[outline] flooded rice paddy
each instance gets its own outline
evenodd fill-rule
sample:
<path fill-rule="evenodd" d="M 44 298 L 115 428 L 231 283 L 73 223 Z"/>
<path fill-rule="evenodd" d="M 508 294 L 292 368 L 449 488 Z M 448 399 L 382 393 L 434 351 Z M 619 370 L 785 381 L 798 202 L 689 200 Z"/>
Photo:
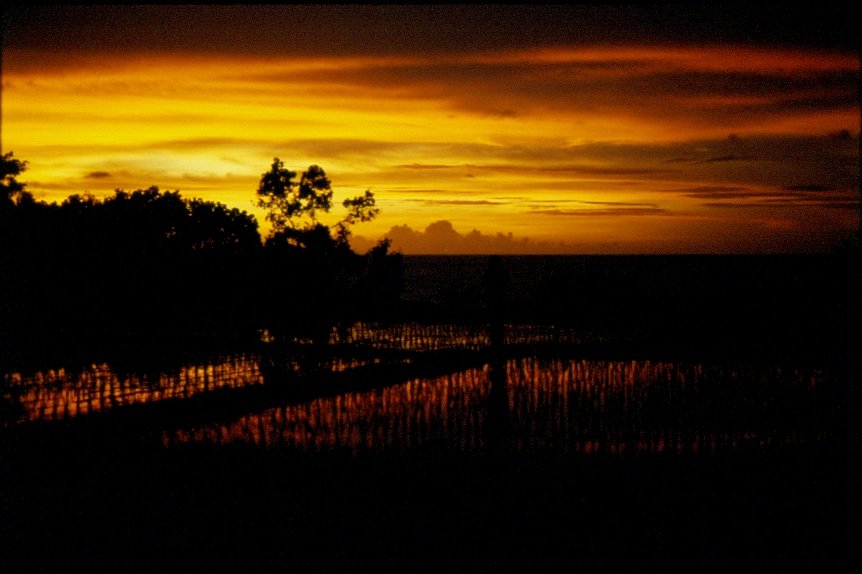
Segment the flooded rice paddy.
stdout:
<path fill-rule="evenodd" d="M 279 350 L 280 369 L 273 371 L 273 353 L 265 351 L 220 355 L 163 369 L 117 368 L 103 362 L 74 370 L 66 368 L 3 374 L 2 386 L 6 428 L 122 413 L 125 407 L 165 404 L 182 404 L 186 399 L 219 393 L 229 404 L 232 392 L 255 387 L 284 390 L 287 400 L 252 404 L 243 412 L 174 420 L 141 438 L 168 448 L 191 445 L 245 446 L 301 452 L 404 453 L 423 448 L 466 454 L 490 452 L 545 452 L 567 455 L 685 454 L 692 455 L 826 443 L 846 432 L 843 403 L 852 398 L 855 386 L 841 373 L 823 369 L 744 363 L 709 364 L 677 361 L 614 360 L 579 357 L 574 346 L 584 338 L 571 331 L 523 326 L 507 328 L 504 348 L 512 352 L 486 353 L 490 340 L 486 330 L 445 325 L 402 325 L 386 327 L 358 324 L 345 333 L 333 333 L 328 353 L 312 362 Z M 345 385 L 342 392 L 314 394 L 316 386 L 324 387 L 323 374 L 347 373 L 381 363 L 386 351 L 401 350 L 396 362 L 409 364 L 412 357 L 436 357 L 435 353 L 454 348 L 475 352 L 469 368 L 455 366 L 425 375 L 420 367 L 395 382 L 378 380 L 370 373 L 360 391 Z M 300 378 L 307 392 L 300 401 L 288 393 Z M 539 349 L 553 342 L 556 353 L 528 353 L 524 349 Z M 347 355 L 345 348 L 365 350 L 363 355 Z M 568 353 L 559 353 L 560 344 L 568 344 Z"/>
<path fill-rule="evenodd" d="M 674 360 L 595 353 L 595 337 L 570 329 L 508 324 L 497 341 L 487 329 L 446 324 L 357 325 L 318 347 L 299 340 L 282 345 L 262 342 L 258 349 L 182 358 L 124 360 L 1 373 L 0 500 L 6 519 L 0 523 L 0 570 L 14 572 L 80 570 L 97 561 L 124 571 L 254 570 L 259 571 L 503 571 L 595 571 L 748 569 L 856 571 L 856 520 L 858 473 L 850 463 L 858 449 L 858 376 L 839 365 L 743 360 L 714 361 Z"/>

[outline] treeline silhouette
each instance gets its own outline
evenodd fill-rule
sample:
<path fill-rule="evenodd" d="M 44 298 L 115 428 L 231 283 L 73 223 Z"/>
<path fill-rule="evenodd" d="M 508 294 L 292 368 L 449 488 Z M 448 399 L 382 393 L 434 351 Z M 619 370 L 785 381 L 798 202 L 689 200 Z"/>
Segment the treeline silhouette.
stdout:
<path fill-rule="evenodd" d="M 333 226 L 324 226 L 317 216 L 333 209 L 332 185 L 322 168 L 312 165 L 298 176 L 275 158 L 269 171 L 262 174 L 256 197 L 273 229 L 262 239 L 254 216 L 216 202 L 183 198 L 178 191 L 161 191 L 156 187 L 128 192 L 120 190 L 105 199 L 75 194 L 59 204 L 36 201 L 17 178 L 27 166 L 10 153 L 0 156 L 0 342 L 5 352 L 89 349 L 117 344 L 138 353 L 142 343 L 185 350 L 199 341 L 206 350 L 217 340 L 234 351 L 238 342 L 256 343 L 264 331 L 281 341 L 317 342 L 321 354 L 330 340 L 349 341 L 348 328 L 358 321 L 448 323 L 485 327 L 498 348 L 516 324 L 572 328 L 619 356 L 713 356 L 740 355 L 764 359 L 805 358 L 851 360 L 858 355 L 861 281 L 858 238 L 827 255 L 728 256 L 623 256 L 401 257 L 385 239 L 362 256 L 352 251 L 348 241 L 351 225 L 372 219 L 378 212 L 371 192 L 342 202 L 346 215 Z"/>
<path fill-rule="evenodd" d="M 264 329 L 281 335 L 315 337 L 330 331 L 337 322 L 360 319 L 364 313 L 380 313 L 401 294 L 401 255 L 390 253 L 388 243 L 383 242 L 362 256 L 321 227 L 292 234 L 273 234 L 263 243 L 255 216 L 217 202 L 185 198 L 177 191 L 161 191 L 155 186 L 130 192 L 116 189 L 114 195 L 100 200 L 90 195 L 72 195 L 60 203 L 37 202 L 17 178 L 27 165 L 8 153 L 2 156 L 0 191 L 0 343 L 6 351 L 85 347 L 97 344 L 190 344 L 196 341 L 255 341 Z"/>

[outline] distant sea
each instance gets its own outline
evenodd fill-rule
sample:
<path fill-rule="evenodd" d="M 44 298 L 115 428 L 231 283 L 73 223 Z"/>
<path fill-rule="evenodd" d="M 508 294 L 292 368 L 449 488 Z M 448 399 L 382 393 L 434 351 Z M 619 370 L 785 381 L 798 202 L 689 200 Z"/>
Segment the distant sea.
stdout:
<path fill-rule="evenodd" d="M 617 255 L 613 256 L 501 256 L 494 262 L 495 272 L 490 273 L 492 258 L 485 256 L 405 256 L 405 287 L 402 299 L 409 314 L 426 321 L 468 321 L 567 327 L 603 340 L 614 340 L 618 348 L 652 357 L 668 351 L 687 356 L 721 355 L 766 360 L 852 361 L 859 343 L 858 321 L 862 318 L 860 274 L 849 258 L 830 255 Z"/>
<path fill-rule="evenodd" d="M 588 293 L 592 296 L 608 295 L 608 290 L 621 294 L 677 292 L 681 294 L 753 295 L 801 290 L 806 298 L 834 289 L 830 282 L 837 279 L 834 258 L 826 255 L 516 255 L 491 256 L 469 255 L 405 255 L 405 300 L 438 303 L 456 296 L 466 297 L 477 296 L 484 288 L 491 258 L 496 257 L 505 275 L 505 288 L 510 297 L 533 299 L 554 290 L 569 289 L 572 296 Z"/>

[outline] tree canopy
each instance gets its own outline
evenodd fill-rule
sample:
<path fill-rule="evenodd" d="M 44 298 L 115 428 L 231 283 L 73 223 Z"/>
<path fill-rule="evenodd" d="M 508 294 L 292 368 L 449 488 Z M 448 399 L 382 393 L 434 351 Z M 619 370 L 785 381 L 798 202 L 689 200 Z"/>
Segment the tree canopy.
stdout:
<path fill-rule="evenodd" d="M 12 205 L 18 204 L 24 201 L 32 201 L 32 195 L 25 190 L 25 185 L 17 180 L 17 177 L 27 169 L 27 162 L 14 158 L 14 152 L 9 152 L 0 156 L 0 209 L 7 208 Z"/>
<path fill-rule="evenodd" d="M 334 225 L 326 226 L 319 219 L 333 208 L 332 184 L 322 168 L 312 165 L 298 178 L 276 158 L 270 171 L 263 175 L 257 193 L 258 204 L 266 208 L 273 230 L 263 244 L 254 216 L 220 203 L 182 196 L 179 191 L 162 191 L 156 186 L 130 191 L 119 189 L 103 200 L 87 193 L 71 195 L 61 202 L 36 201 L 18 178 L 28 165 L 10 153 L 0 156 L 0 346 L 35 344 L 53 336 L 81 342 L 141 336 L 149 340 L 202 335 L 255 337 L 264 328 L 287 337 L 310 337 L 326 341 L 333 326 L 377 313 L 400 296 L 402 275 L 400 254 L 390 254 L 386 240 L 363 256 L 354 253 L 347 242 L 351 225 L 373 219 L 378 212 L 372 192 L 342 201 L 346 213 Z"/>
<path fill-rule="evenodd" d="M 286 168 L 281 160 L 276 156 L 269 171 L 262 174 L 257 191 L 257 205 L 267 211 L 266 219 L 272 224 L 271 238 L 281 235 L 296 244 L 303 244 L 315 238 L 319 239 L 324 228 L 331 237 L 331 229 L 336 231 L 334 241 L 346 244 L 350 234 L 350 227 L 354 224 L 373 220 L 379 213 L 373 193 L 367 189 L 363 195 L 343 200 L 342 204 L 347 213 L 341 220 L 328 227 L 321 223 L 318 216 L 330 212 L 333 206 L 333 192 L 330 181 L 323 168 L 317 165 L 311 165 L 295 180 L 297 173 Z"/>
<path fill-rule="evenodd" d="M 58 204 L 35 201 L 16 178 L 27 164 L 3 155 L 2 204 L 0 223 L 0 338 L 22 344 L 59 337 L 80 341 L 133 336 L 148 338 L 209 335 L 244 332 L 254 334 L 259 318 L 253 301 L 262 246 L 255 217 L 220 203 L 182 197 L 178 191 L 162 191 L 156 186 L 129 192 L 119 189 L 103 200 L 88 194 L 70 196 Z"/>

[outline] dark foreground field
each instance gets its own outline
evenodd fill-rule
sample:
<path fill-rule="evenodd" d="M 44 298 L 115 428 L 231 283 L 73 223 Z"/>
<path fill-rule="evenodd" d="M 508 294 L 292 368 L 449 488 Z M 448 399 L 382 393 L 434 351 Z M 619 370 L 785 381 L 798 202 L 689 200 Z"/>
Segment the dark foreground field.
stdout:
<path fill-rule="evenodd" d="M 859 423 L 858 274 L 822 259 L 532 259 L 525 263 L 503 262 L 502 282 L 489 281 L 485 259 L 409 260 L 404 318 L 421 322 L 396 328 L 358 329 L 347 348 L 359 358 L 410 357 L 394 366 L 372 365 L 368 373 L 291 378 L 288 360 L 271 361 L 257 348 L 217 360 L 175 358 L 176 344 L 147 354 L 135 344 L 119 355 L 88 358 L 72 369 L 65 346 L 28 348 L 3 373 L 4 423 L 0 434 L 0 573 L 112 571 L 455 572 L 860 571 Z"/>
<path fill-rule="evenodd" d="M 319 572 L 372 571 L 423 572 L 458 571 L 696 571 L 715 568 L 737 571 L 859 571 L 859 475 L 847 444 L 698 457 L 673 454 L 619 457 L 492 453 L 451 455 L 432 446 L 404 455 L 298 454 L 252 447 L 187 447 L 128 450 L 100 444 L 70 444 L 57 440 L 53 446 L 32 445 L 3 455 L 3 525 L 0 569 L 4 572 L 157 571 L 209 571 L 214 570 Z"/>

